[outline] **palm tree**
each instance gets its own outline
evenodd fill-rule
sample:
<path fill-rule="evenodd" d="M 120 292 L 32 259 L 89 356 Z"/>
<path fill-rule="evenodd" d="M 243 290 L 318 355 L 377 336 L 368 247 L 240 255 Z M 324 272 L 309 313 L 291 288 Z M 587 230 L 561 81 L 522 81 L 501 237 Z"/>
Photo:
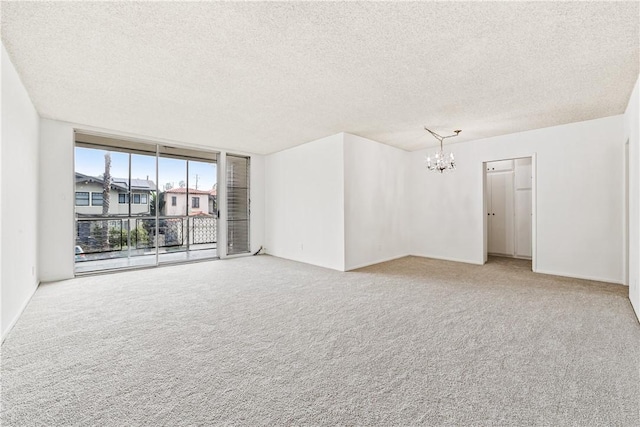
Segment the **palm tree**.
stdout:
<path fill-rule="evenodd" d="M 110 174 L 111 162 L 111 157 L 108 151 L 105 155 L 105 164 L 103 180 L 103 192 L 102 211 L 102 215 L 107 215 L 109 211 L 110 199 L 110 184 L 111 178 Z"/>
<path fill-rule="evenodd" d="M 107 216 L 109 212 L 110 202 L 110 184 L 111 178 L 110 174 L 111 164 L 111 157 L 109 152 L 106 152 L 104 156 L 105 158 L 105 162 L 103 180 L 103 190 L 102 194 L 103 198 L 102 203 L 102 215 Z M 105 250 L 109 250 L 111 245 L 110 244 L 108 236 L 109 231 L 108 220 L 104 220 L 106 221 L 102 221 L 101 233 L 100 233 L 103 246 Z"/>

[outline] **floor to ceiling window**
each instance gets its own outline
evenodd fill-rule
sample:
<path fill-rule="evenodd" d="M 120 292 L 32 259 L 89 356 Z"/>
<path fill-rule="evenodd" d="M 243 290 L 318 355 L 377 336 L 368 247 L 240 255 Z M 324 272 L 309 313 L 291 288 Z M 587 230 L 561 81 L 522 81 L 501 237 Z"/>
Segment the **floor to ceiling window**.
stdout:
<path fill-rule="evenodd" d="M 218 222 L 217 217 L 217 163 L 215 158 L 208 159 L 189 157 L 184 150 L 173 150 L 161 147 L 158 160 L 159 172 L 159 233 L 160 241 L 158 245 L 159 262 L 173 262 L 188 259 L 200 259 L 215 256 L 217 247 Z"/>
<path fill-rule="evenodd" d="M 76 133 L 75 164 L 75 219 L 76 223 L 75 270 L 79 273 L 135 267 L 152 266 L 165 263 L 217 257 L 218 214 L 217 191 L 217 153 L 168 147 L 114 139 L 95 135 Z"/>

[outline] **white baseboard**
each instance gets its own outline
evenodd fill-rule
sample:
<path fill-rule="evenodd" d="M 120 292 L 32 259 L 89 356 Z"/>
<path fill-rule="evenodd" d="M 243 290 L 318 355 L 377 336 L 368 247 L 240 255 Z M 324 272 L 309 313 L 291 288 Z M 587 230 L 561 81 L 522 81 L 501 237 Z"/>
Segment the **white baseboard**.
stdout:
<path fill-rule="evenodd" d="M 462 259 L 456 258 L 445 257 L 437 256 L 426 254 L 410 254 L 410 256 L 414 256 L 418 257 L 429 258 L 439 260 L 449 261 L 477 265 L 484 265 L 484 262 L 480 262 Z"/>
<path fill-rule="evenodd" d="M 0 343 L 3 343 L 10 332 L 17 322 L 28 305 L 39 286 L 41 282 L 38 282 L 33 288 L 30 295 L 26 299 L 23 303 L 18 312 L 7 328 L 2 334 Z"/>
<path fill-rule="evenodd" d="M 633 302 L 630 298 L 630 303 L 635 314 L 637 318 L 638 322 L 640 322 L 640 308 L 635 306 Z"/>
<path fill-rule="evenodd" d="M 491 256 L 507 258 L 518 259 L 528 260 L 532 260 L 532 257 L 530 256 L 510 255 L 508 254 L 492 253 L 489 253 L 486 255 Z"/>
<path fill-rule="evenodd" d="M 606 278 L 593 276 L 579 275 L 571 274 L 560 272 L 556 272 L 540 269 L 538 268 L 535 272 L 539 274 L 544 274 L 572 278 L 585 280 L 602 282 L 607 283 L 616 284 L 626 286 L 622 280 L 614 280 L 610 278 Z"/>
<path fill-rule="evenodd" d="M 362 268 L 373 265 L 398 259 L 403 258 L 409 256 L 409 254 L 401 254 L 403 255 L 399 255 L 381 259 L 371 262 L 360 264 L 354 266 L 350 266 L 345 268 L 345 271 L 351 271 L 357 269 Z"/>

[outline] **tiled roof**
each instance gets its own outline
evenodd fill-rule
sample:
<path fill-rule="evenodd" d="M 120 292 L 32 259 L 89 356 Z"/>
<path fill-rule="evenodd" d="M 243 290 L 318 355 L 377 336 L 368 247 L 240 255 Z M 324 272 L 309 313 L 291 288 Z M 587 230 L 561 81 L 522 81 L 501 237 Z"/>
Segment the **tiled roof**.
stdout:
<path fill-rule="evenodd" d="M 89 183 L 95 183 L 103 186 L 103 181 L 101 178 L 87 175 L 77 172 L 75 174 L 76 179 L 76 183 L 80 182 Z M 127 190 L 126 186 L 119 182 L 114 182 L 112 179 L 111 183 L 111 187 L 115 188 L 119 190 Z"/>
<path fill-rule="evenodd" d="M 156 187 L 154 182 L 150 180 L 142 179 L 131 179 L 131 190 L 146 191 L 155 191 Z M 128 178 L 123 178 L 111 177 L 111 186 L 121 189 L 126 191 L 128 187 Z M 103 180 L 101 178 L 87 175 L 77 172 L 76 173 L 76 182 L 84 181 L 87 182 L 93 182 L 103 184 Z"/>
<path fill-rule="evenodd" d="M 188 189 L 189 194 L 197 194 L 204 195 L 202 194 L 211 195 L 216 195 L 216 190 L 201 190 L 191 189 L 192 188 Z M 174 188 L 164 191 L 167 193 L 180 194 L 184 194 L 187 192 L 187 188 L 181 187 L 176 187 L 178 188 Z"/>
<path fill-rule="evenodd" d="M 156 188 L 154 181 L 143 179 L 139 179 L 131 178 L 131 190 L 141 190 L 154 191 Z M 127 186 L 128 178 L 115 178 L 115 177 L 111 179 L 113 183 L 116 183 L 125 187 Z"/>

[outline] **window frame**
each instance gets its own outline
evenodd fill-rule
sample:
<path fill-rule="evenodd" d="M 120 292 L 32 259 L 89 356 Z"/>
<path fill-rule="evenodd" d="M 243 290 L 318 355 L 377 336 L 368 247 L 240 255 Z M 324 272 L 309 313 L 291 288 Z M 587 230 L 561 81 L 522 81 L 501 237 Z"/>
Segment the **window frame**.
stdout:
<path fill-rule="evenodd" d="M 205 165 L 201 168 L 216 184 L 224 179 L 222 172 L 224 161 L 220 152 L 194 150 L 189 148 L 172 147 L 159 143 L 132 139 L 74 128 L 74 166 L 75 180 L 74 197 L 76 232 L 76 245 L 83 245 L 85 252 L 100 254 L 120 250 L 129 251 L 123 255 L 127 260 L 140 255 L 149 256 L 149 247 L 155 254 L 155 262 L 143 263 L 155 267 L 174 260 L 163 259 L 164 247 L 172 248 L 176 242 L 186 251 L 205 250 L 203 258 L 219 257 L 224 251 L 217 239 L 224 238 L 221 229 L 224 223 L 213 222 L 212 237 L 206 239 L 191 237 L 190 233 L 194 226 L 189 217 L 188 185 L 184 184 L 185 205 L 178 205 L 176 190 L 172 198 L 173 209 L 169 208 L 165 195 L 167 189 L 163 190 L 159 183 L 165 171 L 169 172 L 186 170 L 185 180 L 189 182 L 189 162 L 211 163 L 213 167 Z M 80 151 L 81 149 L 96 150 L 111 154 L 112 162 L 111 175 L 128 165 L 128 177 L 124 173 L 122 178 L 112 178 L 111 191 L 108 199 L 102 189 L 103 174 L 95 176 L 84 173 L 99 154 L 95 151 Z M 140 251 L 131 251 L 133 240 L 123 239 L 121 234 L 139 230 L 140 223 L 147 229 L 155 229 L 154 237 L 168 230 L 177 235 L 175 242 L 154 240 L 135 242 L 135 247 L 145 248 L 144 254 Z M 111 242 L 113 236 L 109 235 L 109 246 L 99 241 L 91 227 L 105 229 L 105 223 L 109 230 L 119 228 L 120 247 L 116 248 Z M 76 255 L 74 273 L 79 274 L 103 270 L 100 266 L 93 267 L 88 264 L 78 264 Z M 147 174 L 148 186 L 135 181 L 136 168 Z M 163 170 L 163 158 L 175 158 L 183 162 L 169 165 Z M 209 201 L 197 199 L 196 206 L 207 209 Z M 111 202 L 111 211 L 103 215 L 101 211 Z M 186 212 L 172 213 L 177 207 L 186 208 Z M 154 157 L 150 161 L 148 157 L 138 159 L 138 155 Z M 135 193 L 131 188 L 133 182 L 137 186 Z M 98 237 L 105 239 L 105 232 Z M 96 260 L 101 259 L 102 255 L 96 255 Z M 113 165 L 126 166 L 118 169 Z M 89 232 L 82 231 L 88 227 Z M 210 246 L 200 247 L 205 244 Z"/>

